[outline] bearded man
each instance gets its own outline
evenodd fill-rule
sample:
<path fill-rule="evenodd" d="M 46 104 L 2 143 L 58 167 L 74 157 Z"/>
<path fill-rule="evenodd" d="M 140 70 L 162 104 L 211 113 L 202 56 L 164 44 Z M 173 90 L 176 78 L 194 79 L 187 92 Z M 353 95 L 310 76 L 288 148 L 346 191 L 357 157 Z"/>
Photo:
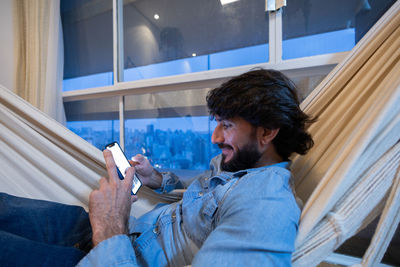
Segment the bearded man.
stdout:
<path fill-rule="evenodd" d="M 89 216 L 82 208 L 43 201 L 18 198 L 0 193 L 0 242 L 2 249 L 0 256 L 0 266 L 72 266 L 77 264 L 83 266 L 290 266 L 300 215 L 300 211 L 290 185 L 291 174 L 289 157 L 294 153 L 305 154 L 314 144 L 305 126 L 313 121 L 300 108 L 295 86 L 289 79 L 280 72 L 272 70 L 257 69 L 235 77 L 209 92 L 206 99 L 210 114 L 218 122 L 212 136 L 212 142 L 221 148 L 221 154 L 211 161 L 210 170 L 195 178 L 178 202 L 161 205 L 138 218 L 130 217 L 131 203 L 138 198 L 130 195 L 135 172 L 144 185 L 163 193 L 183 185 L 173 173 L 161 173 L 151 166 L 146 157 L 137 154 L 123 181 L 119 179 L 111 151 L 103 151 L 109 176 L 101 178 L 99 189 L 92 192 L 89 198 Z"/>
<path fill-rule="evenodd" d="M 133 266 L 271 266 L 290 266 L 300 214 L 300 210 L 297 204 L 289 182 L 291 178 L 289 157 L 293 153 L 305 154 L 313 145 L 312 137 L 306 132 L 306 124 L 313 121 L 300 110 L 295 85 L 279 71 L 258 69 L 235 77 L 209 92 L 207 102 L 210 114 L 218 122 L 212 136 L 212 142 L 220 147 L 222 153 L 211 161 L 209 171 L 195 178 L 185 192 L 181 201 L 159 207 L 137 219 L 131 218 L 128 228 L 128 221 L 125 217 L 114 224 L 100 214 L 118 214 L 118 209 L 103 210 L 105 201 L 111 203 L 112 199 L 101 193 L 111 189 L 115 182 L 120 182 L 115 173 L 115 167 L 109 153 L 105 152 L 108 169 L 114 171 L 109 175 L 113 182 L 104 182 L 98 191 L 94 191 L 91 197 L 91 208 L 101 216 L 91 218 L 93 233 L 94 248 L 90 254 L 79 263 L 84 266 L 94 261 L 106 265 L 118 265 L 118 262 L 128 263 Z M 153 168 L 145 157 L 138 155 L 134 157 L 136 173 L 144 185 L 163 192 L 180 187 L 181 184 L 175 176 L 169 173 L 160 173 Z M 107 235 L 95 234 L 104 232 L 108 227 L 117 230 Z M 129 199 L 129 185 L 125 190 L 123 199 Z"/>

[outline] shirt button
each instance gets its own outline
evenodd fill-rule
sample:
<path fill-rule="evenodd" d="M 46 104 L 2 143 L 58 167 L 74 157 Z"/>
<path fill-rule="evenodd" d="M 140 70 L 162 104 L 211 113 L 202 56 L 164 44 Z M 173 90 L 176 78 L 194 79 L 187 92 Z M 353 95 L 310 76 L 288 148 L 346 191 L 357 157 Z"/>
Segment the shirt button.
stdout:
<path fill-rule="evenodd" d="M 156 226 L 153 230 L 154 235 L 155 234 L 158 234 L 159 232 L 158 226 L 157 228 Z"/>
<path fill-rule="evenodd" d="M 204 193 L 203 192 L 199 192 L 199 194 L 198 194 L 200 197 L 203 196 Z"/>

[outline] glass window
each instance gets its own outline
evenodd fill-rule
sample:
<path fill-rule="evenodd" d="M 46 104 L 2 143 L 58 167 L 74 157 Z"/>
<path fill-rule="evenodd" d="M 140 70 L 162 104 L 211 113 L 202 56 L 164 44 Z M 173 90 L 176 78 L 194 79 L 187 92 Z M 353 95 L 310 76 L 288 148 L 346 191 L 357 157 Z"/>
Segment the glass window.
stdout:
<path fill-rule="evenodd" d="M 112 5 L 112 1 L 108 0 L 61 0 L 61 16 L 63 29 L 64 45 L 64 75 L 63 90 L 66 91 L 103 86 L 112 85 L 113 78 L 112 74 L 113 66 L 113 36 Z"/>
<path fill-rule="evenodd" d="M 216 121 L 210 120 L 206 106 L 205 98 L 208 91 L 207 89 L 185 90 L 125 96 L 125 151 L 128 158 L 140 153 L 148 157 L 152 163 L 159 168 L 181 170 L 181 175 L 188 176 L 195 174 L 187 170 L 203 170 L 208 169 L 210 159 L 220 153 L 218 146 L 211 143 L 211 135 L 216 125 Z M 119 141 L 119 97 L 109 97 L 98 99 L 64 102 L 67 118 L 67 127 L 74 132 L 98 148 L 103 150 L 105 145 L 114 141 Z M 299 89 L 301 99 L 307 96 L 318 83 L 325 77 L 326 73 L 319 72 L 314 74 L 307 72 L 308 76 L 293 76 L 289 71 L 287 75 L 295 82 Z"/>
<path fill-rule="evenodd" d="M 282 24 L 283 38 L 283 59 L 287 59 L 347 51 L 351 50 L 355 45 L 396 0 L 327 0 L 323 1 L 317 0 L 299 0 L 297 1 L 288 1 L 287 5 L 283 10 Z"/>
<path fill-rule="evenodd" d="M 78 135 L 99 149 L 103 150 L 106 145 L 114 141 L 119 141 L 119 109 L 118 111 L 119 103 L 119 97 L 109 97 L 106 98 L 68 102 L 64 103 L 67 119 L 67 128 L 71 130 Z"/>
<path fill-rule="evenodd" d="M 126 120 L 126 136 L 125 147 L 126 153 L 129 158 L 137 154 L 142 154 L 148 157 L 154 166 L 163 169 L 176 169 L 199 170 L 208 170 L 210 159 L 220 153 L 220 149 L 211 143 L 211 136 L 216 123 L 210 120 L 209 116 L 188 116 L 186 117 L 181 117 L 145 119 L 130 119 Z"/>
<path fill-rule="evenodd" d="M 216 125 L 216 121 L 211 121 L 208 115 L 205 102 L 205 97 L 208 90 L 187 90 L 179 91 L 127 96 L 125 100 L 126 109 L 125 114 L 126 119 L 125 124 L 125 147 L 126 153 L 129 158 L 139 153 L 147 156 L 154 166 L 164 169 L 203 170 L 208 169 L 211 158 L 220 153 L 220 149 L 211 143 L 211 135 Z"/>
<path fill-rule="evenodd" d="M 286 73 L 296 85 L 300 102 L 304 100 L 321 82 L 326 76 L 329 72 L 329 71 L 333 69 L 333 65 L 331 68 L 325 68 L 325 71 L 320 71 L 316 72 L 308 71 L 307 75 L 297 76 L 290 75 L 290 73 Z"/>
<path fill-rule="evenodd" d="M 124 0 L 124 62 L 125 66 L 124 79 L 128 81 L 202 71 L 251 64 L 268 62 L 268 15 L 265 11 L 265 0 L 258 0 L 238 1 L 223 5 L 221 0 L 203 1 L 171 0 Z"/>

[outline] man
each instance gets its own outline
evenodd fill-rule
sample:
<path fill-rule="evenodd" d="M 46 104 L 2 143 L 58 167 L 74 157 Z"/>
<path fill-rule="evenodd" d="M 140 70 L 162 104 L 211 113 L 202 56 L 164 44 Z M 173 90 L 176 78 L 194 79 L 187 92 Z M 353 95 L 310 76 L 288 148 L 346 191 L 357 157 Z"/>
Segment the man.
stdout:
<path fill-rule="evenodd" d="M 186 190 L 181 201 L 167 205 L 160 206 L 139 218 L 129 218 L 131 203 L 138 198 L 130 195 L 133 175 L 136 171 L 143 184 L 159 191 L 164 192 L 182 185 L 172 173 L 158 173 L 144 156 L 136 155 L 133 167 L 128 169 L 125 180 L 119 180 L 113 159 L 109 151 L 104 151 L 108 175 L 100 180 L 100 188 L 92 192 L 89 199 L 89 214 L 92 233 L 91 237 L 93 248 L 77 265 L 82 266 L 183 266 L 187 265 L 200 266 L 259 266 L 290 266 L 300 213 L 290 186 L 289 156 L 293 153 L 305 154 L 313 144 L 311 137 L 305 130 L 306 124 L 312 122 L 300 109 L 294 84 L 281 73 L 276 71 L 259 69 L 237 76 L 208 93 L 207 102 L 210 114 L 218 121 L 211 140 L 221 148 L 221 154 L 212 160 L 209 170 L 195 179 Z M 77 233 L 75 238 L 69 238 L 67 246 L 85 247 L 89 235 L 86 216 L 82 215 L 71 215 L 70 221 L 75 220 L 78 227 L 68 232 Z M 75 249 L 65 254 L 73 261 L 81 258 L 83 254 Z"/>
<path fill-rule="evenodd" d="M 196 266 L 286 266 L 290 265 L 300 212 L 289 184 L 290 172 L 287 168 L 289 164 L 289 157 L 293 152 L 304 154 L 314 143 L 304 127 L 311 120 L 300 110 L 294 84 L 281 73 L 273 70 L 254 70 L 234 78 L 211 91 L 207 97 L 207 104 L 211 115 L 218 121 L 211 140 L 221 148 L 222 154 L 211 162 L 211 171 L 193 181 L 179 202 L 157 208 L 140 218 L 131 220 L 128 226 L 128 217 L 130 210 L 130 188 L 134 168 L 129 169 L 126 180 L 119 181 L 110 152 L 104 151 L 109 177 L 100 180 L 100 189 L 93 192 L 90 197 L 90 221 L 92 226 L 94 248 L 80 263 L 81 267 L 93 263 L 106 266 L 118 265 L 179 266 L 191 265 Z M 174 177 L 163 175 L 154 170 L 143 156 L 138 155 L 135 159 L 137 161 L 136 172 L 144 184 L 154 189 L 159 189 L 172 184 L 179 184 Z"/>

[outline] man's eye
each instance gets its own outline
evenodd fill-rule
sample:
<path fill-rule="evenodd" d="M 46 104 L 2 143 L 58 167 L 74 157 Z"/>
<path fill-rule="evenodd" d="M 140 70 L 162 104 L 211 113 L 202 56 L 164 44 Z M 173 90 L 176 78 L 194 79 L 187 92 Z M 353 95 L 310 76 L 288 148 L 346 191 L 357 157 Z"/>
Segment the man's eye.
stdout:
<path fill-rule="evenodd" d="M 229 124 L 224 123 L 223 126 L 224 129 L 226 129 L 230 128 L 231 125 Z"/>

